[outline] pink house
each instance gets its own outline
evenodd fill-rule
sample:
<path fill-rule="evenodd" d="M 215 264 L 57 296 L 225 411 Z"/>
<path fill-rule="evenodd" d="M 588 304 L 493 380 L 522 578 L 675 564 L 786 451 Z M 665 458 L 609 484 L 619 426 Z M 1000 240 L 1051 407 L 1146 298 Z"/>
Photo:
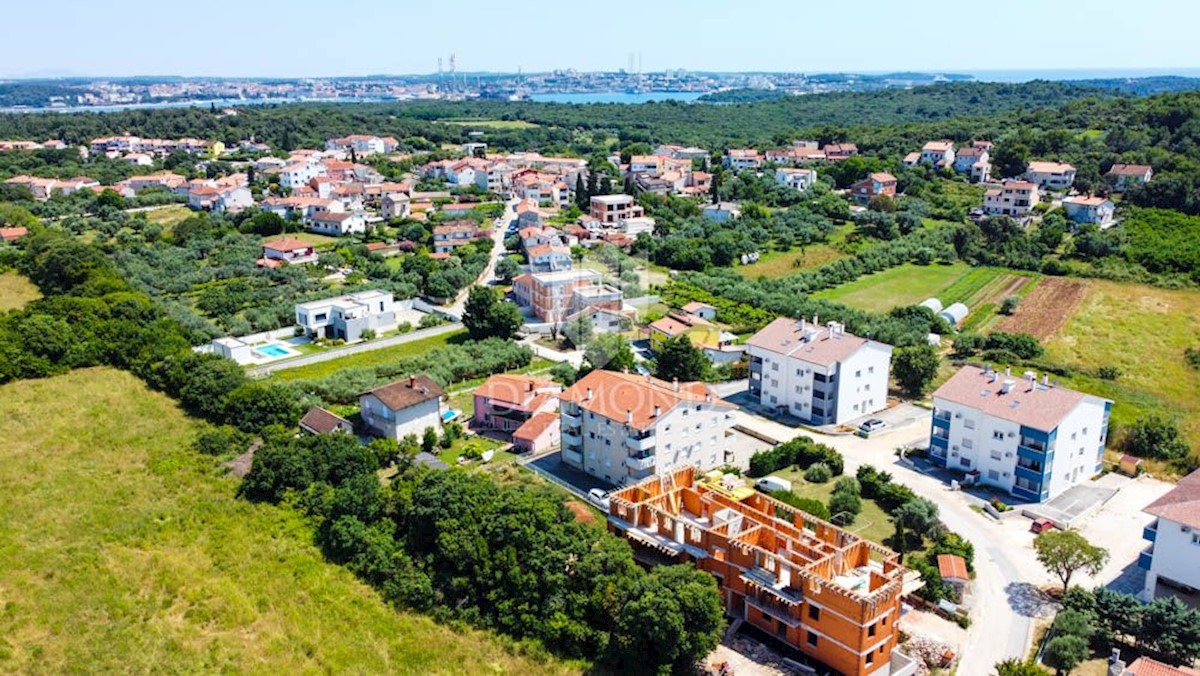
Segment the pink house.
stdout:
<path fill-rule="evenodd" d="M 513 374 L 498 374 L 491 377 L 474 392 L 475 411 L 471 426 L 480 431 L 490 431 L 513 437 L 514 444 L 529 444 L 524 450 L 533 450 L 534 446 L 548 447 L 558 443 L 557 425 L 547 425 L 545 418 L 538 418 L 539 413 L 552 413 L 557 409 L 558 397 L 562 390 L 561 386 L 551 381 Z"/>
<path fill-rule="evenodd" d="M 537 454 L 548 450 L 561 444 L 560 416 L 556 413 L 542 411 L 535 414 L 525 423 L 513 433 L 513 443 L 516 451 Z"/>

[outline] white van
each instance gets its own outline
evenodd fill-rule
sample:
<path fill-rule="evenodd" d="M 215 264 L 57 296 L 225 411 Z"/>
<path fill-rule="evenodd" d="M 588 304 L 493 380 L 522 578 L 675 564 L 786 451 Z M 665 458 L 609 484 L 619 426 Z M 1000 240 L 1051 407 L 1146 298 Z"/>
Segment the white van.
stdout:
<path fill-rule="evenodd" d="M 770 476 L 760 478 L 756 481 L 755 486 L 759 491 L 770 493 L 778 491 L 792 492 L 792 485 L 790 481 L 778 477 Z"/>

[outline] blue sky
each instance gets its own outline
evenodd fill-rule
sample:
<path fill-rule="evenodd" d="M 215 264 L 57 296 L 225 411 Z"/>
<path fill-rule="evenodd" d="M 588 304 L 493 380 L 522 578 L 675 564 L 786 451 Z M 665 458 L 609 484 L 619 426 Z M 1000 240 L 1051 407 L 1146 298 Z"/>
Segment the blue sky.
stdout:
<path fill-rule="evenodd" d="M 999 3 L 970 0 L 683 0 L 584 2 L 534 2 L 526 0 L 289 0 L 210 0 L 202 4 L 141 0 L 111 0 L 107 2 L 67 2 L 48 7 L 35 2 L 9 3 L 0 30 L 0 76 L 165 74 L 287 77 L 434 72 L 437 57 L 456 53 L 459 71 L 533 71 L 563 68 L 614 70 L 627 66 L 629 52 L 641 52 L 643 69 L 822 71 L 932 70 L 937 71 L 1200 67 L 1200 42 L 1192 33 L 1200 17 L 1200 3 L 1173 0 L 1007 0 Z"/>

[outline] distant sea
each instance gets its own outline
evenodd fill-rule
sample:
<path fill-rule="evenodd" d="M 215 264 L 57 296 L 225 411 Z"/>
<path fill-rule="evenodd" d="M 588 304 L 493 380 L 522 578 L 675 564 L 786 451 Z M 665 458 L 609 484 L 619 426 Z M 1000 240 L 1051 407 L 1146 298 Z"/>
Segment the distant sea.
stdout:
<path fill-rule="evenodd" d="M 966 74 L 972 75 L 976 80 L 985 82 L 1018 83 L 1036 80 L 1066 81 L 1077 80 L 1141 78 L 1163 76 L 1200 77 L 1200 68 L 1156 68 L 1136 69 L 1108 68 L 1106 69 L 1066 69 L 1044 70 L 992 70 L 966 71 Z"/>
<path fill-rule="evenodd" d="M 642 103 L 673 100 L 687 102 L 694 101 L 704 94 L 703 92 L 656 92 L 638 93 L 616 92 L 590 92 L 588 93 L 564 93 L 532 94 L 529 99 L 535 102 L 576 104 L 603 103 L 638 104 Z"/>

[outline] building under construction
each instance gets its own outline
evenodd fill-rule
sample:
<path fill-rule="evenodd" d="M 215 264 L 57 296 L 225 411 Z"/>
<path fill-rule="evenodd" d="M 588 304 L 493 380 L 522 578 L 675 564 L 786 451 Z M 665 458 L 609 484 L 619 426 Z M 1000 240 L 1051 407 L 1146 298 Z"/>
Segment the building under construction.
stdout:
<path fill-rule="evenodd" d="M 810 658 L 819 673 L 822 665 L 843 674 L 893 676 L 915 673 L 916 663 L 896 650 L 905 570 L 897 553 L 749 488 L 739 478 L 714 471 L 706 475 L 689 466 L 669 475 L 650 479 L 610 494 L 608 528 L 627 537 L 642 562 L 659 563 L 689 562 L 716 577 L 728 615 L 752 625 Z"/>

